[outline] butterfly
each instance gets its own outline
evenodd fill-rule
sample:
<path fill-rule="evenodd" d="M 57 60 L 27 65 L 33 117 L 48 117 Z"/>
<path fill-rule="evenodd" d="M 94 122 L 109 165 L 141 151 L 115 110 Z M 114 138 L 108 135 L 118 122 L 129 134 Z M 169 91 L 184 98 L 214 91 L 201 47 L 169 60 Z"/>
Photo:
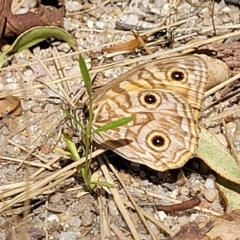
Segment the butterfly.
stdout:
<path fill-rule="evenodd" d="M 198 144 L 199 132 L 198 120 L 201 106 L 208 79 L 208 70 L 205 62 L 201 57 L 194 55 L 184 55 L 150 61 L 136 67 L 108 83 L 96 91 L 93 95 L 92 111 L 94 115 L 92 125 L 93 131 L 110 122 L 118 120 L 126 117 L 133 117 L 132 121 L 118 128 L 110 129 L 106 131 L 96 132 L 93 136 L 94 141 L 105 148 L 110 149 L 119 155 L 131 161 L 143 164 L 155 170 L 162 171 L 181 167 L 191 158 L 195 156 Z"/>

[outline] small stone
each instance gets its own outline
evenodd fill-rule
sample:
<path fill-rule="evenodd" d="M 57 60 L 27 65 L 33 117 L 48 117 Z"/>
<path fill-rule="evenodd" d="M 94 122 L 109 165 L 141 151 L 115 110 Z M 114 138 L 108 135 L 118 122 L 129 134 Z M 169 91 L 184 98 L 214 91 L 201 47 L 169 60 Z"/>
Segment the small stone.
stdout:
<path fill-rule="evenodd" d="M 125 23 L 127 24 L 136 25 L 138 24 L 139 20 L 137 15 L 133 14 L 129 14 L 128 18 Z"/>
<path fill-rule="evenodd" d="M 124 60 L 124 56 L 120 54 L 121 55 L 117 55 L 113 57 L 113 59 L 115 62 L 118 61 L 123 61 Z"/>
<path fill-rule="evenodd" d="M 94 222 L 94 213 L 92 211 L 85 209 L 87 210 L 84 210 L 81 216 L 82 226 L 87 227 L 87 226 L 91 226 Z"/>
<path fill-rule="evenodd" d="M 50 196 L 49 201 L 51 203 L 55 203 L 59 202 L 62 198 L 62 196 L 63 194 L 59 192 L 55 192 L 54 194 Z"/>
<path fill-rule="evenodd" d="M 146 176 L 147 175 L 146 172 L 141 170 L 139 173 L 139 176 L 144 179 Z M 149 180 L 148 183 L 149 185 Z"/>
<path fill-rule="evenodd" d="M 191 187 L 192 191 L 195 193 L 199 191 L 201 191 L 201 187 L 200 187 L 199 183 L 193 183 Z"/>
<path fill-rule="evenodd" d="M 66 1 L 66 5 L 65 6 L 67 11 L 70 12 L 79 11 L 81 10 L 83 6 L 82 5 L 79 1 Z"/>
<path fill-rule="evenodd" d="M 214 211 L 218 212 L 222 214 L 224 214 L 224 211 L 220 203 L 218 198 L 217 197 L 211 205 L 211 209 Z"/>
<path fill-rule="evenodd" d="M 170 196 L 171 198 L 176 199 L 179 193 L 179 189 L 177 189 L 179 188 L 175 189 L 171 192 Z"/>
<path fill-rule="evenodd" d="M 66 43 L 61 43 L 57 48 L 58 50 L 63 52 L 66 53 L 70 51 L 71 47 Z"/>
<path fill-rule="evenodd" d="M 161 9 L 161 16 L 167 16 L 169 14 L 170 8 L 170 4 L 169 3 L 165 3 Z"/>
<path fill-rule="evenodd" d="M 62 231 L 59 235 L 58 239 L 61 240 L 67 240 L 72 239 L 70 240 L 75 240 L 79 239 L 79 233 L 72 232 L 70 231 L 64 232 Z"/>
<path fill-rule="evenodd" d="M 42 110 L 41 106 L 35 105 L 31 107 L 31 111 L 34 113 L 41 113 L 42 111 Z M 25 108 L 25 110 L 26 110 L 26 109 Z"/>
<path fill-rule="evenodd" d="M 11 73 L 10 71 L 6 73 L 6 78 L 9 79 L 11 79 L 6 81 L 8 82 L 12 82 L 9 80 L 12 80 L 12 71 Z"/>
<path fill-rule="evenodd" d="M 87 20 L 87 22 L 86 23 L 88 28 L 93 29 L 94 25 L 94 22 L 91 20 Z"/>
<path fill-rule="evenodd" d="M 10 91 L 19 90 L 21 88 L 19 83 L 17 83 L 11 82 L 13 83 L 9 83 L 5 85 L 4 84 L 3 91 L 9 92 Z"/>
<path fill-rule="evenodd" d="M 212 202 L 217 198 L 218 194 L 218 190 L 216 189 L 204 189 L 206 190 L 202 190 L 204 191 L 202 192 L 205 198 L 210 202 Z"/>
<path fill-rule="evenodd" d="M 178 223 L 181 227 L 182 226 L 188 223 L 188 218 L 187 220 L 186 216 L 180 216 L 178 219 Z"/>
<path fill-rule="evenodd" d="M 141 186 L 148 186 L 149 185 L 149 181 L 147 179 L 142 181 L 141 182 Z"/>
<path fill-rule="evenodd" d="M 9 129 L 5 126 L 4 125 L 1 129 L 2 134 L 5 136 L 9 135 L 10 134 Z"/>
<path fill-rule="evenodd" d="M 54 221 L 59 222 L 59 219 L 57 215 L 55 214 L 50 214 L 47 219 L 47 221 L 51 222 Z"/>
<path fill-rule="evenodd" d="M 184 196 L 188 196 L 190 191 L 189 190 L 188 188 L 184 187 L 183 186 L 180 190 L 180 194 Z"/>
<path fill-rule="evenodd" d="M 199 213 L 194 213 L 193 215 L 192 213 L 189 219 L 190 222 L 192 222 L 196 220 L 196 219 L 199 215 Z"/>
<path fill-rule="evenodd" d="M 105 27 L 105 23 L 100 21 L 96 21 L 95 24 L 96 28 L 99 29 L 104 29 Z"/>
<path fill-rule="evenodd" d="M 14 13 L 18 15 L 19 14 L 24 14 L 28 12 L 29 10 L 29 8 L 25 7 L 21 7 L 23 8 L 20 8 Z"/>
<path fill-rule="evenodd" d="M 37 0 L 25 0 L 22 5 L 23 7 L 32 8 L 36 7 L 37 3 L 38 3 Z"/>
<path fill-rule="evenodd" d="M 136 188 L 140 187 L 139 183 L 135 181 L 133 182 L 132 183 L 132 187 Z M 149 185 L 149 184 L 148 183 L 148 185 Z"/>
<path fill-rule="evenodd" d="M 216 179 L 214 175 L 210 174 L 208 178 L 206 179 L 205 184 L 205 188 L 207 189 L 212 188 L 210 189 L 215 189 L 216 187 L 215 181 Z"/>
<path fill-rule="evenodd" d="M 109 212 L 110 215 L 114 216 L 118 216 L 119 214 L 119 213 L 114 201 L 113 200 L 109 200 L 108 206 Z"/>
<path fill-rule="evenodd" d="M 78 216 L 75 216 L 71 217 L 68 223 L 69 223 L 69 226 L 79 228 L 80 227 L 82 222 L 79 218 Z"/>
<path fill-rule="evenodd" d="M 159 217 L 161 221 L 163 221 L 167 218 L 167 214 L 163 211 L 158 211 L 158 217 Z"/>

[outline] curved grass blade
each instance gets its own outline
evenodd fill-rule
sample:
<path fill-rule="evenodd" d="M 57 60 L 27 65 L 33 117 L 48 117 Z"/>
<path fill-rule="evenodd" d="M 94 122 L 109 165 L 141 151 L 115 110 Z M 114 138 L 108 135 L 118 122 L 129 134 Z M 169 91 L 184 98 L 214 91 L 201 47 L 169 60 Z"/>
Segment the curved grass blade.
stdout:
<path fill-rule="evenodd" d="M 90 76 L 85 62 L 82 56 L 80 54 L 79 59 L 79 64 L 80 68 L 83 78 L 84 83 L 89 97 L 91 100 L 92 92 L 92 84 Z"/>
<path fill-rule="evenodd" d="M 126 124 L 130 122 L 135 118 L 133 117 L 128 117 L 124 118 L 114 121 L 111 122 L 106 124 L 105 125 L 98 128 L 91 133 L 94 134 L 102 131 L 106 131 L 112 129 L 117 128 Z"/>

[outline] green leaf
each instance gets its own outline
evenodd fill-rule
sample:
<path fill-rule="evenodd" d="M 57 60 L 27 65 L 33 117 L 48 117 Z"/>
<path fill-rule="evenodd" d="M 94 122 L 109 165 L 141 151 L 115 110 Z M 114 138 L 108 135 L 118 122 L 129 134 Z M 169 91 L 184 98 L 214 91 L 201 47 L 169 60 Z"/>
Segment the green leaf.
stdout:
<path fill-rule="evenodd" d="M 128 117 L 124 118 L 114 121 L 111 122 L 106 124 L 106 125 L 100 127 L 93 131 L 92 134 L 97 133 L 103 131 L 105 131 L 111 129 L 117 128 L 126 124 L 130 122 L 135 118 L 133 117 Z"/>
<path fill-rule="evenodd" d="M 235 210 L 239 209 L 240 203 L 240 185 L 238 185 L 228 181 L 225 179 L 218 177 L 217 180 L 217 185 L 220 190 L 227 200 L 227 205 L 231 210 Z"/>
<path fill-rule="evenodd" d="M 59 39 L 63 40 L 69 44 L 72 48 L 76 50 L 78 49 L 76 40 L 66 31 L 61 28 L 45 26 L 46 27 L 34 27 L 25 32 L 18 36 L 18 37 L 10 47 L 6 50 L 0 54 L 0 67 L 2 67 L 4 58 L 7 55 L 11 55 L 13 54 L 21 51 L 37 44 L 41 42 L 50 37 L 58 38 Z"/>
<path fill-rule="evenodd" d="M 80 54 L 79 59 L 79 64 L 80 68 L 83 78 L 84 83 L 87 90 L 87 91 L 89 98 L 91 98 L 92 92 L 92 84 L 90 76 L 85 62 L 82 56 Z"/>
<path fill-rule="evenodd" d="M 232 156 L 224 146 L 208 131 L 205 128 L 201 127 L 201 131 L 200 135 L 198 148 L 197 153 L 197 157 L 201 158 L 208 166 L 222 177 L 234 183 L 239 184 L 240 184 L 240 168 L 233 157 Z"/>
<path fill-rule="evenodd" d="M 67 134 L 63 133 L 64 139 L 70 152 L 71 152 L 71 154 L 74 160 L 76 161 L 80 160 L 80 157 L 77 150 L 75 145 L 72 141 L 71 139 Z"/>

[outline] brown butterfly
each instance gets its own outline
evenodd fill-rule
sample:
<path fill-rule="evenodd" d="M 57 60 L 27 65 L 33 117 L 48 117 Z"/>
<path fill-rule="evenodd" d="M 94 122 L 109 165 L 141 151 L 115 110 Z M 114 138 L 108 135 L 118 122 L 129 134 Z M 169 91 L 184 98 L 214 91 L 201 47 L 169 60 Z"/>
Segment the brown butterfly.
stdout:
<path fill-rule="evenodd" d="M 94 130 L 112 121 L 118 120 L 124 117 L 134 117 L 134 120 L 118 128 L 101 132 L 94 134 L 93 138 L 97 143 L 131 161 L 144 164 L 153 169 L 160 171 L 181 167 L 191 158 L 195 155 L 197 148 L 199 132 L 198 121 L 199 114 L 208 77 L 206 63 L 201 57 L 193 55 L 187 55 L 155 60 L 141 65 L 135 68 L 115 79 L 95 92 L 93 96 L 93 111 L 94 117 L 92 125 Z"/>

